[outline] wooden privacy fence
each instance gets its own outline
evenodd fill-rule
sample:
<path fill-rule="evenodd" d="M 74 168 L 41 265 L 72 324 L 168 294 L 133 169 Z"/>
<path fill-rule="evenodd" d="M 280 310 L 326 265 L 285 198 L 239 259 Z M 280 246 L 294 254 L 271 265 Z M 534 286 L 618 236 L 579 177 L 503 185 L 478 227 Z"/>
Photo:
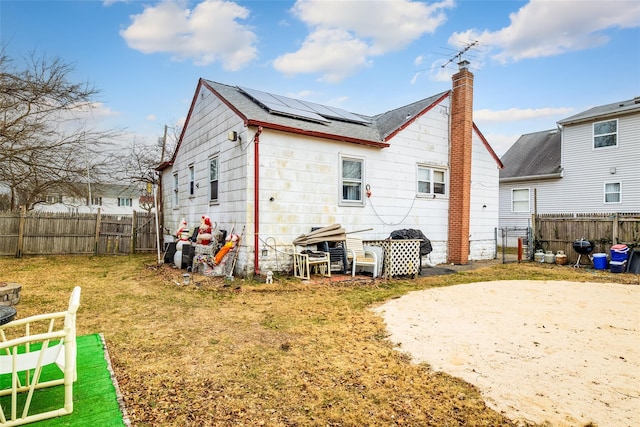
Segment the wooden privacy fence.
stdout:
<path fill-rule="evenodd" d="M 22 211 L 0 211 L 0 256 L 44 255 L 55 254 L 127 254 L 156 251 L 157 246 L 155 218 L 154 213 L 142 213 L 134 211 L 132 215 L 102 215 L 99 210 L 94 214 L 80 214 L 33 212 Z"/>
<path fill-rule="evenodd" d="M 609 214 L 544 214 L 535 216 L 533 221 L 535 249 L 551 250 L 555 253 L 559 250 L 564 251 L 569 261 L 576 262 L 578 255 L 573 249 L 572 243 L 576 240 L 583 238 L 594 243 L 594 253 L 609 253 L 611 246 L 617 244 L 625 244 L 630 247 L 640 247 L 640 213 L 613 213 Z"/>

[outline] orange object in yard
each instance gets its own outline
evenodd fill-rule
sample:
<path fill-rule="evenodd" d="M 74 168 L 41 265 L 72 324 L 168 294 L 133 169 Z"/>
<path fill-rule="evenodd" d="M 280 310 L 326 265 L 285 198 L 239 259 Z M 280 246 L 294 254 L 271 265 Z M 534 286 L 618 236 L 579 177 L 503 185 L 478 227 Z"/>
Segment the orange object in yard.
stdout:
<path fill-rule="evenodd" d="M 218 252 L 215 256 L 214 260 L 216 265 L 220 264 L 220 263 L 226 254 L 233 248 L 234 244 L 233 242 L 227 242 Z"/>

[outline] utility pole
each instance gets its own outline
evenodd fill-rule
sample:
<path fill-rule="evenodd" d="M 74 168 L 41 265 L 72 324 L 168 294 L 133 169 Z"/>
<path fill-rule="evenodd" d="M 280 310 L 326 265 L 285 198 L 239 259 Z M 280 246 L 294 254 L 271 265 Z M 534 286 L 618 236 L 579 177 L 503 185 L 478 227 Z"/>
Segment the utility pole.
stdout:
<path fill-rule="evenodd" d="M 89 167 L 89 163 L 88 152 L 86 136 L 85 135 L 83 131 L 84 146 L 85 150 L 86 173 L 87 174 L 88 196 L 88 203 L 89 213 L 92 213 L 92 196 Z"/>
<path fill-rule="evenodd" d="M 166 149 L 167 135 L 168 127 L 165 123 L 164 128 L 164 135 L 162 141 L 162 147 L 160 163 L 164 162 L 164 160 Z"/>

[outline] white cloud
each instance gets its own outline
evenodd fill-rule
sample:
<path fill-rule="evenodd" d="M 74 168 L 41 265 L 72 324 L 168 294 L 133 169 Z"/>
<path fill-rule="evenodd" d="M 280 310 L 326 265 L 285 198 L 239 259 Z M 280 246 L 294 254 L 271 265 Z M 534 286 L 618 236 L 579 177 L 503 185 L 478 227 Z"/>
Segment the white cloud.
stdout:
<path fill-rule="evenodd" d="M 192 9 L 186 8 L 182 2 L 165 1 L 153 6 L 147 6 L 141 14 L 132 15 L 132 24 L 119 32 L 129 47 L 145 53 L 158 53 L 163 52 L 171 54 L 174 60 L 191 60 L 197 65 L 205 65 L 219 61 L 226 70 L 238 70 L 257 58 L 256 36 L 249 26 L 240 24 L 239 21 L 249 18 L 249 10 L 233 2 L 216 0 L 204 0 Z"/>
<path fill-rule="evenodd" d="M 640 2 L 636 0 L 598 1 L 564 1 L 532 0 L 510 16 L 510 25 L 496 31 L 470 29 L 464 32 L 453 34 L 449 40 L 450 44 L 457 46 L 456 42 L 479 40 L 482 46 L 489 47 L 497 51 L 492 57 L 503 63 L 525 59 L 553 56 L 568 52 L 589 49 L 606 44 L 610 40 L 605 31 L 614 28 L 634 28 L 640 26 Z"/>
<path fill-rule="evenodd" d="M 121 114 L 112 110 L 103 103 L 99 102 L 91 102 L 89 103 L 83 103 L 75 105 L 71 108 L 63 112 L 63 115 L 68 118 L 73 120 L 94 121 L 109 117 L 119 116 Z"/>
<path fill-rule="evenodd" d="M 347 32 L 339 30 L 318 30 L 307 37 L 299 51 L 282 55 L 274 60 L 274 67 L 281 72 L 290 76 L 301 73 L 314 73 L 319 72 L 323 74 L 321 80 L 332 83 L 339 82 L 359 69 L 371 64 L 367 58 L 368 46 L 363 42 L 354 38 Z"/>
<path fill-rule="evenodd" d="M 151 114 L 146 117 L 146 119 L 149 121 L 156 121 L 157 119 L 156 115 L 152 114 Z"/>
<path fill-rule="evenodd" d="M 381 0 L 373 2 L 357 1 L 298 0 L 292 8 L 292 13 L 312 29 L 298 51 L 282 55 L 274 61 L 274 68 L 287 75 L 303 73 L 322 73 L 321 81 L 338 82 L 353 74 L 358 70 L 371 64 L 371 57 L 393 51 L 400 50 L 426 33 L 431 33 L 446 21 L 443 9 L 453 7 L 453 0 L 446 0 L 432 4 L 407 0 Z"/>

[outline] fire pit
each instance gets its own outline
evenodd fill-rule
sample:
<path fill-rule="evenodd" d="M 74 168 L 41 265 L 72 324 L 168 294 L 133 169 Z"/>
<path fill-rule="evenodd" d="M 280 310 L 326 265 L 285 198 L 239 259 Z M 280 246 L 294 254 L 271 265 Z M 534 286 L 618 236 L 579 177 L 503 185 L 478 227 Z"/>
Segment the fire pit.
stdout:
<path fill-rule="evenodd" d="M 586 254 L 593 265 L 593 261 L 590 255 L 594 251 L 594 246 L 592 242 L 583 238 L 580 239 L 574 241 L 572 245 L 573 249 L 578 253 L 578 258 L 574 268 L 578 268 L 580 266 L 581 256 Z"/>

